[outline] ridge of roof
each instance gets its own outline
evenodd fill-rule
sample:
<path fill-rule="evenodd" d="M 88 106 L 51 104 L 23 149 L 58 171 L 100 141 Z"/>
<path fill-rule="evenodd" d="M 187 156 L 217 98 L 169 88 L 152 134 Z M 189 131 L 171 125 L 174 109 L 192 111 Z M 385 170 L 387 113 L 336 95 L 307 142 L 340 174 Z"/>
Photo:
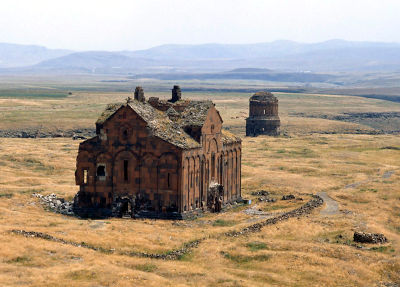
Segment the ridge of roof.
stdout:
<path fill-rule="evenodd" d="M 180 112 L 174 109 L 174 104 L 164 112 L 155 108 L 147 102 L 143 102 L 134 100 L 124 103 L 114 103 L 108 104 L 96 122 L 96 124 L 102 125 L 116 113 L 121 107 L 128 106 L 146 122 L 152 134 L 167 142 L 184 149 L 188 149 L 201 147 L 201 144 L 184 131 L 184 127 L 191 126 L 202 126 L 207 118 L 208 110 L 215 105 L 212 101 L 185 101 L 185 108 Z M 223 143 L 231 143 L 241 141 L 241 139 L 233 134 L 223 129 L 221 132 Z M 183 100 L 179 103 L 182 104 Z"/>

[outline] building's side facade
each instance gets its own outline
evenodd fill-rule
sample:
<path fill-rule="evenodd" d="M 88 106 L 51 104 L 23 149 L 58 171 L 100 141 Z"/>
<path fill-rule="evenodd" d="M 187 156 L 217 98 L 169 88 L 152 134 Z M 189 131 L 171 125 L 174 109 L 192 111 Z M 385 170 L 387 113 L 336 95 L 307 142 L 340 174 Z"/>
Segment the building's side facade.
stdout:
<path fill-rule="evenodd" d="M 205 209 L 209 204 L 207 196 L 209 187 L 213 181 L 224 185 L 223 203 L 240 199 L 241 157 L 241 142 L 222 130 L 222 120 L 214 106 L 209 109 L 202 128 L 198 146 L 193 148 L 184 148 L 177 146 L 154 135 L 148 127 L 148 123 L 144 120 L 127 105 L 123 105 L 103 123 L 97 126 L 97 136 L 81 143 L 77 159 L 76 176 L 76 184 L 80 186 L 80 190 L 77 196 L 77 208 L 83 212 L 92 213 L 100 212 L 105 215 L 111 215 L 114 205 L 120 203 L 127 204 L 126 208 L 136 212 L 160 214 L 176 214 L 183 215 L 192 211 Z"/>

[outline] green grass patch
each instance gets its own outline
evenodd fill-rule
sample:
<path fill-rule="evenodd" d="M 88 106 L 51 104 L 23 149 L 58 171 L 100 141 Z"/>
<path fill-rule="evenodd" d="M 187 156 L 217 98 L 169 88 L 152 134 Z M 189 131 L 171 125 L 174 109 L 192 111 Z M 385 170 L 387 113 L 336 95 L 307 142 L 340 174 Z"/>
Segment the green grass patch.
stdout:
<path fill-rule="evenodd" d="M 153 271 L 157 270 L 157 266 L 153 264 L 149 263 L 145 263 L 147 264 L 140 264 L 135 266 L 136 269 L 144 272 L 155 272 Z"/>
<path fill-rule="evenodd" d="M 307 148 L 303 148 L 299 150 L 293 150 L 289 151 L 289 155 L 292 156 L 302 157 L 306 158 L 310 158 L 317 157 L 316 153 L 312 150 Z"/>
<path fill-rule="evenodd" d="M 228 220 L 218 219 L 213 222 L 213 226 L 221 226 L 219 227 L 226 226 L 232 226 L 236 224 L 236 222 L 231 220 Z"/>
<path fill-rule="evenodd" d="M 92 280 L 97 278 L 97 276 L 96 272 L 87 270 L 78 270 L 76 271 L 72 271 L 68 273 L 67 273 L 66 277 L 73 280 Z"/>
<path fill-rule="evenodd" d="M 189 262 L 193 260 L 194 256 L 193 252 L 190 252 L 186 253 L 181 256 L 179 256 L 178 260 L 180 261 Z"/>
<path fill-rule="evenodd" d="M 25 265 L 33 260 L 30 257 L 26 256 L 20 256 L 16 257 L 5 262 L 10 263 L 19 263 Z"/>
<path fill-rule="evenodd" d="M 262 242 L 257 242 L 257 241 L 255 242 L 250 242 L 246 244 L 246 247 L 249 248 L 250 251 L 256 251 L 261 250 L 268 249 L 268 248 L 266 244 Z"/>
<path fill-rule="evenodd" d="M 375 246 L 377 247 L 372 247 L 368 250 L 373 251 L 384 253 L 389 252 L 393 253 L 396 251 L 390 246 Z"/>
<path fill-rule="evenodd" d="M 0 193 L 0 198 L 12 198 L 13 196 L 13 194 L 11 193 Z"/>
<path fill-rule="evenodd" d="M 236 263 L 240 264 L 247 263 L 253 261 L 268 261 L 271 257 L 271 255 L 264 254 L 260 255 L 250 256 L 242 255 L 238 254 L 236 255 L 228 253 L 222 251 L 221 253 L 224 257 L 225 258 Z"/>

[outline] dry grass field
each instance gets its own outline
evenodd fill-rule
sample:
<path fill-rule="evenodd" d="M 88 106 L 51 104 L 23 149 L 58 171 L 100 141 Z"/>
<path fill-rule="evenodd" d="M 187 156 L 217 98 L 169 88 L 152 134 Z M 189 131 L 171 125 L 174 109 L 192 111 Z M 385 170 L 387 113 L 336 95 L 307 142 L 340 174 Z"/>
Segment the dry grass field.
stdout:
<path fill-rule="evenodd" d="M 44 139 L 24 139 L 0 138 L 0 286 L 395 286 L 400 283 L 400 139 L 398 135 L 373 135 L 351 134 L 354 130 L 372 129 L 361 124 L 290 116 L 291 112 L 316 113 L 334 113 L 360 111 L 400 111 L 400 104 L 354 97 L 279 94 L 283 136 L 243 138 L 242 193 L 244 198 L 252 199 L 252 206 L 238 206 L 220 214 L 209 214 L 195 220 L 183 221 L 111 219 L 100 220 L 80 219 L 52 213 L 42 207 L 32 193 L 48 194 L 53 192 L 70 200 L 77 191 L 74 181 L 75 161 L 79 142 L 64 138 Z M 126 98 L 125 93 L 99 93 L 79 92 L 65 98 L 52 99 L 0 98 L 0 129 L 27 127 L 60 128 L 91 127 L 105 103 Z M 337 209 L 326 204 L 309 215 L 262 228 L 260 232 L 234 238 L 223 235 L 227 231 L 238 230 L 269 217 L 296 208 L 311 199 L 310 195 L 325 192 L 339 205 Z M 244 120 L 246 116 L 248 95 L 219 94 L 214 100 L 220 110 L 226 126 L 243 135 Z M 204 236 L 209 237 L 190 252 L 177 260 L 161 260 L 119 255 L 123 252 L 142 252 L 165 253 Z M 28 238 L 10 233 L 14 229 L 42 232 L 73 242 L 88 244 L 117 251 L 111 254 L 36 238 Z M 354 244 L 352 236 L 354 231 L 383 232 L 389 241 L 383 245 Z M 269 191 L 277 201 L 273 203 L 260 202 L 250 193 L 261 189 Z M 284 194 L 292 194 L 304 200 L 280 200 Z M 211 94 L 191 93 L 192 98 L 212 98 Z M 250 215 L 248 209 L 263 211 L 263 215 Z M 338 134 L 321 134 L 331 130 Z"/>

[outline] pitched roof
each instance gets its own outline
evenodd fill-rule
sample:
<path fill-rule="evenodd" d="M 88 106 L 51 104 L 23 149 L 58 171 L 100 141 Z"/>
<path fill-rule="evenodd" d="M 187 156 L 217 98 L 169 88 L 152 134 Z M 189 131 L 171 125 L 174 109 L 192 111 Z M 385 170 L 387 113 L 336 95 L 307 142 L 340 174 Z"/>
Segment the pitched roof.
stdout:
<path fill-rule="evenodd" d="M 180 116 L 179 124 L 182 126 L 203 126 L 204 123 L 207 117 L 208 111 L 210 108 L 214 106 L 214 104 L 210 101 L 190 101 L 182 112 Z"/>
<path fill-rule="evenodd" d="M 215 105 L 210 101 L 195 101 L 177 102 L 181 111 L 181 113 L 174 109 L 174 103 L 164 112 L 155 108 L 147 102 L 142 102 L 135 100 L 125 103 L 117 103 L 109 104 L 95 123 L 102 125 L 117 111 L 124 106 L 128 106 L 138 114 L 147 124 L 152 134 L 172 144 L 184 149 L 188 149 L 201 147 L 201 144 L 184 131 L 184 128 L 188 126 L 197 126 L 202 127 L 207 117 L 209 109 Z M 229 132 L 223 130 L 222 135 L 222 139 L 224 143 L 228 143 L 240 141 L 240 139 Z M 182 104 L 184 108 L 182 110 Z"/>
<path fill-rule="evenodd" d="M 167 114 L 154 108 L 146 102 L 142 102 L 134 100 L 128 103 L 119 103 L 109 104 L 96 122 L 96 124 L 103 124 L 119 109 L 124 106 L 128 106 L 138 114 L 147 124 L 152 134 L 164 140 L 184 149 L 196 148 L 202 146 L 183 130 L 180 125 L 169 118 Z"/>
<path fill-rule="evenodd" d="M 221 139 L 223 143 L 224 144 L 228 144 L 237 142 L 241 142 L 241 139 L 237 136 L 230 132 L 224 129 L 221 129 Z"/>

